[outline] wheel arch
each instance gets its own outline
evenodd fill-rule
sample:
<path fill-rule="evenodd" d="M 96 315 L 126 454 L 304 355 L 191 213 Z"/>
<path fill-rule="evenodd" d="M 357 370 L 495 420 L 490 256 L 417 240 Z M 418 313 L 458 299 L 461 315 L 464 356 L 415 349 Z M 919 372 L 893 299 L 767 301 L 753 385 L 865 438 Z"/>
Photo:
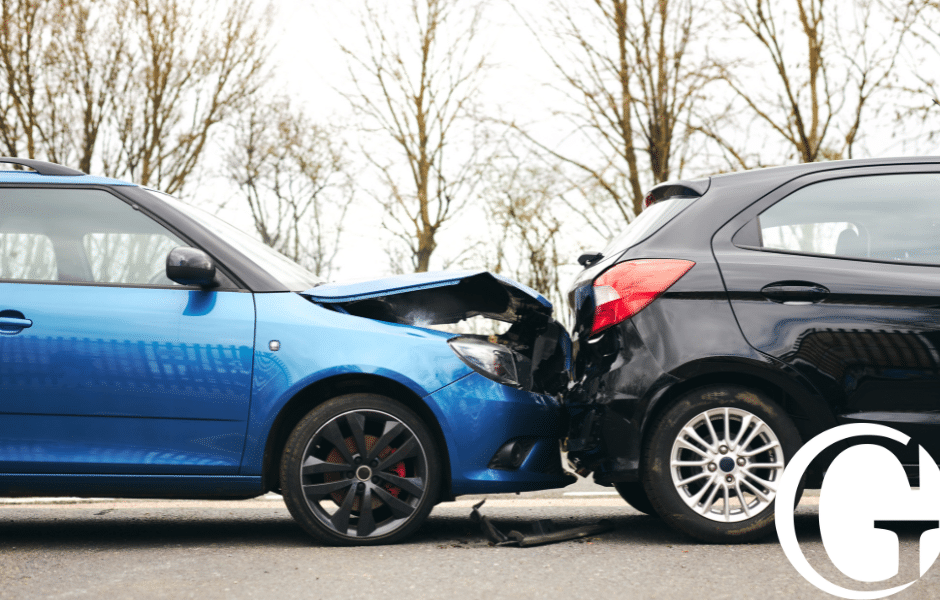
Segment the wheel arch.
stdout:
<path fill-rule="evenodd" d="M 647 405 L 640 424 L 640 431 L 644 442 L 650 433 L 652 424 L 682 396 L 701 387 L 725 384 L 738 385 L 761 391 L 782 407 L 796 427 L 802 440 L 806 441 L 825 430 L 837 425 L 836 418 L 819 393 L 791 373 L 783 373 L 765 365 L 734 361 L 705 361 L 686 365 L 678 372 L 673 373 L 679 381 L 658 391 Z"/>
<path fill-rule="evenodd" d="M 262 474 L 264 490 L 280 489 L 279 472 L 280 459 L 289 436 L 299 421 L 309 412 L 332 398 L 353 393 L 370 393 L 385 396 L 402 403 L 417 414 L 428 427 L 442 453 L 442 482 L 440 500 L 452 500 L 450 459 L 447 444 L 440 423 L 428 405 L 408 387 L 396 381 L 377 375 L 356 373 L 331 376 L 312 383 L 299 391 L 285 403 L 275 418 L 266 440 L 263 461 Z"/>

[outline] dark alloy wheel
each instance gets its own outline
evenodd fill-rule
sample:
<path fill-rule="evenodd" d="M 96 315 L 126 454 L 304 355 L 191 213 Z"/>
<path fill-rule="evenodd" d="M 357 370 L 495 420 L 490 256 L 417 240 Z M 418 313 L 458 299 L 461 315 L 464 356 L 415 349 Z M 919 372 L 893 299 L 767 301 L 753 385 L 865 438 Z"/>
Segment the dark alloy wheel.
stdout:
<path fill-rule="evenodd" d="M 739 543 L 752 541 L 772 532 L 776 491 L 785 466 L 801 445 L 800 436 L 787 414 L 775 403 L 758 391 L 731 385 L 699 388 L 680 398 L 655 424 L 644 454 L 643 485 L 655 510 L 673 527 L 703 541 L 722 543 Z"/>
<path fill-rule="evenodd" d="M 642 482 L 619 482 L 614 484 L 615 489 L 620 495 L 631 507 L 640 512 L 654 517 L 658 516 L 643 487 Z"/>
<path fill-rule="evenodd" d="M 419 528 L 437 499 L 441 471 L 434 441 L 423 422 L 410 410 L 396 401 L 378 395 L 354 394 L 330 400 L 308 414 L 295 428 L 287 442 L 281 463 L 280 477 L 286 505 L 294 518 L 309 533 L 324 542 L 335 545 L 368 545 L 393 543 L 402 540 Z"/>

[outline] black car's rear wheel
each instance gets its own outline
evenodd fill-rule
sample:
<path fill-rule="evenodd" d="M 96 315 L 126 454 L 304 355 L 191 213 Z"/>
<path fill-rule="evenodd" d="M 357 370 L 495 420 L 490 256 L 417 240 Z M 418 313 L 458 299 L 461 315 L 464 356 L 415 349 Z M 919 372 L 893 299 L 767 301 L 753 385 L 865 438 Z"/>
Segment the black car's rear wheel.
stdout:
<path fill-rule="evenodd" d="M 292 515 L 306 531 L 322 541 L 336 545 L 372 545 L 398 542 L 418 529 L 436 502 L 441 471 L 434 440 L 424 424 L 411 410 L 391 399 L 371 394 L 353 394 L 330 400 L 308 414 L 295 428 L 288 440 L 282 457 L 280 475 L 285 502 Z"/>
<path fill-rule="evenodd" d="M 654 427 L 646 448 L 643 483 L 652 504 L 659 514 L 674 527 L 698 539 L 709 542 L 734 543 L 751 541 L 772 532 L 776 491 L 785 465 L 801 445 L 800 437 L 793 423 L 781 408 L 761 393 L 738 386 L 713 386 L 694 391 L 683 397 L 664 414 Z"/>

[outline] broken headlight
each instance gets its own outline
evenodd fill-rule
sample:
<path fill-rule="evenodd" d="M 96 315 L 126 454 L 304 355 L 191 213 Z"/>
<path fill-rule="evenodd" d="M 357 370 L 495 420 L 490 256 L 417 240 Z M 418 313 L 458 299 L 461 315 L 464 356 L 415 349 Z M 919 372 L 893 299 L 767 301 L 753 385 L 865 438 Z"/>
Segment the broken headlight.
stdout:
<path fill-rule="evenodd" d="M 522 389 L 529 389 L 531 382 L 531 361 L 526 357 L 506 346 L 473 337 L 464 336 L 449 340 L 450 346 L 461 360 L 476 371 L 488 378 L 503 384 Z"/>

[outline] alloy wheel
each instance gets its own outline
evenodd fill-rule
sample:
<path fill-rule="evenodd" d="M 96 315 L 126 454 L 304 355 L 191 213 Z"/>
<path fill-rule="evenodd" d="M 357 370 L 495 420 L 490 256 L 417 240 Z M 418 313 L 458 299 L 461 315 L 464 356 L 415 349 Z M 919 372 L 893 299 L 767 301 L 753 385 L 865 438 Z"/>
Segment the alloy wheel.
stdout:
<path fill-rule="evenodd" d="M 355 540 L 363 540 L 385 536 L 401 528 L 413 517 L 428 489 L 428 458 L 422 442 L 409 427 L 396 417 L 382 411 L 362 409 L 343 413 L 331 419 L 314 433 L 304 451 L 300 469 L 300 478 L 304 497 L 315 518 L 334 533 Z"/>
<path fill-rule="evenodd" d="M 681 429 L 672 446 L 669 465 L 673 485 L 684 503 L 698 514 L 713 521 L 732 523 L 746 520 L 763 512 L 774 500 L 778 483 L 784 468 L 783 450 L 777 435 L 765 422 L 747 410 L 729 407 L 719 407 L 702 412 L 693 418 Z"/>

